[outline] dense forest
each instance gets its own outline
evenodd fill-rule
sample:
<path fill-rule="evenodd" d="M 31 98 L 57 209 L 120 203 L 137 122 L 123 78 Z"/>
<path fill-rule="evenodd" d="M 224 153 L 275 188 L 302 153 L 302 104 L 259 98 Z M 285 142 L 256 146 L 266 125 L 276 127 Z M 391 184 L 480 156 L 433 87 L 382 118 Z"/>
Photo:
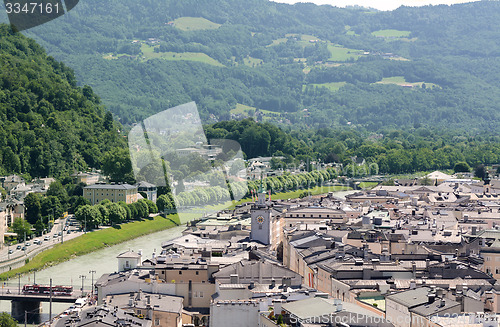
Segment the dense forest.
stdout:
<path fill-rule="evenodd" d="M 119 124 L 113 121 L 112 115 L 103 108 L 98 97 L 89 86 L 78 87 L 73 71 L 64 64 L 47 55 L 44 49 L 33 40 L 13 32 L 8 25 L 0 25 L 0 176 L 12 173 L 21 173 L 30 177 L 65 176 L 77 171 L 92 167 L 100 168 L 103 154 L 116 147 L 122 147 L 126 144 L 124 138 L 118 134 Z"/>
<path fill-rule="evenodd" d="M 500 2 L 486 1 L 449 6 L 403 7 L 391 12 L 380 12 L 359 8 L 342 9 L 310 4 L 285 5 L 263 0 L 235 0 L 197 1 L 152 0 L 148 1 L 118 0 L 103 1 L 89 0 L 80 3 L 71 12 L 56 20 L 25 32 L 36 39 L 53 56 L 75 69 L 79 82 L 93 87 L 106 105 L 124 125 L 128 125 L 173 106 L 196 100 L 205 123 L 250 117 L 296 128 L 329 127 L 374 131 L 389 128 L 445 127 L 459 134 L 497 131 L 500 65 L 498 40 L 499 36 Z"/>

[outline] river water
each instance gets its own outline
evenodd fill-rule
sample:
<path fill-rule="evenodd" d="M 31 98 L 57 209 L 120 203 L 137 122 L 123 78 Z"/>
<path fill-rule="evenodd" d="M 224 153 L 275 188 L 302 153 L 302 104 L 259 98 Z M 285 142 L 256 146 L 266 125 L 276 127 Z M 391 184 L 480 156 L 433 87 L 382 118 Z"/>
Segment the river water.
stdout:
<path fill-rule="evenodd" d="M 153 253 L 159 253 L 161 250 L 161 243 L 172 239 L 181 236 L 185 226 L 180 226 L 141 237 L 126 242 L 102 249 L 86 255 L 75 258 L 55 266 L 36 272 L 36 275 L 31 274 L 20 277 L 20 285 L 35 283 L 40 284 L 49 284 L 51 277 L 53 285 L 71 285 L 75 289 L 80 289 L 82 286 L 82 280 L 79 276 L 87 276 L 83 281 L 85 290 L 89 290 L 92 283 L 92 276 L 89 272 L 94 270 L 94 282 L 102 275 L 106 273 L 112 273 L 118 271 L 118 261 L 116 257 L 127 250 L 142 251 L 142 259 L 151 258 Z M 28 315 L 28 323 L 35 319 L 45 321 L 49 320 L 49 303 L 42 302 L 42 314 L 38 317 Z M 62 303 L 52 303 L 52 310 L 53 316 L 65 310 L 70 305 Z M 0 312 L 11 312 L 11 305 L 10 301 L 0 301 Z M 343 198 L 348 194 L 353 193 L 353 191 L 342 191 L 335 192 L 335 196 Z M 10 286 L 18 286 L 19 279 L 12 279 L 6 283 Z"/>
<path fill-rule="evenodd" d="M 71 285 L 76 289 L 80 289 L 82 284 L 82 279 L 79 278 L 80 274 L 87 277 L 83 280 L 85 289 L 89 291 L 92 281 L 92 275 L 88 272 L 94 269 L 94 281 L 105 273 L 111 273 L 118 270 L 118 260 L 115 258 L 120 254 L 130 249 L 135 251 L 142 250 L 143 255 L 143 259 L 150 258 L 155 251 L 158 253 L 161 251 L 161 243 L 168 240 L 181 236 L 185 226 L 180 226 L 159 232 L 141 237 L 82 256 L 70 260 L 60 264 L 29 275 L 22 276 L 20 282 L 21 286 L 36 281 L 37 284 L 49 284 L 51 277 L 53 285 Z M 28 321 L 30 322 L 34 319 L 45 321 L 49 320 L 49 304 L 44 302 L 42 305 L 42 316 L 38 318 L 33 315 L 28 315 Z M 52 310 L 53 316 L 65 310 L 70 304 L 58 303 L 52 303 Z M 0 312 L 11 312 L 11 305 L 10 301 L 0 301 Z M 17 278 L 6 282 L 11 286 L 17 286 L 19 282 Z"/>

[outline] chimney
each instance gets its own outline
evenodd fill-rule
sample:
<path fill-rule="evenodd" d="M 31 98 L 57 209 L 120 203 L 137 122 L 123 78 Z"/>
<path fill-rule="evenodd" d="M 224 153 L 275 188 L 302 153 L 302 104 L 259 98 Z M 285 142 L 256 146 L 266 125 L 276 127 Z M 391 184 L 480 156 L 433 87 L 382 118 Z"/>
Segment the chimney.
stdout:
<path fill-rule="evenodd" d="M 274 288 L 276 285 L 276 280 L 273 278 L 271 281 L 271 288 Z"/>
<path fill-rule="evenodd" d="M 283 288 L 288 287 L 286 288 L 291 287 L 291 277 L 285 276 L 282 279 L 282 284 Z"/>
<path fill-rule="evenodd" d="M 477 235 L 477 226 L 473 226 L 472 229 L 472 235 Z"/>
<path fill-rule="evenodd" d="M 247 288 L 252 289 L 256 288 L 255 287 L 255 282 L 253 281 L 251 281 L 249 287 Z"/>
<path fill-rule="evenodd" d="M 428 294 L 428 304 L 430 304 L 434 303 L 436 296 L 434 293 L 430 292 Z"/>
<path fill-rule="evenodd" d="M 416 278 L 416 264 L 413 260 L 412 262 L 412 274 L 413 278 Z"/>
<path fill-rule="evenodd" d="M 416 281 L 413 279 L 411 279 L 410 282 L 410 290 L 416 289 Z"/>
<path fill-rule="evenodd" d="M 440 303 L 440 307 L 444 307 L 446 304 L 445 300 L 443 299 L 441 299 Z"/>
<path fill-rule="evenodd" d="M 239 282 L 238 274 L 231 274 L 230 277 L 230 283 L 233 284 L 238 284 Z"/>
<path fill-rule="evenodd" d="M 426 266 L 426 272 L 428 272 L 430 264 L 430 259 L 426 259 L 426 261 L 425 259 L 426 264 L 425 268 Z"/>

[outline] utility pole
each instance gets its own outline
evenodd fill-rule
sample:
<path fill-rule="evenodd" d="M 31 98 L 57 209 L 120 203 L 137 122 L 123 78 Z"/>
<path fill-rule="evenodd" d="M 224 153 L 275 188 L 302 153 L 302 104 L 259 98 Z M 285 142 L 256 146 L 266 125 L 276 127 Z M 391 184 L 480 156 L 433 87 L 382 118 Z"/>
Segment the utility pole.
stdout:
<path fill-rule="evenodd" d="M 82 286 L 81 288 L 82 296 L 83 298 L 84 284 L 84 280 L 86 277 L 85 275 L 81 275 L 78 277 L 82 279 Z"/>
<path fill-rule="evenodd" d="M 24 327 L 27 327 L 27 312 L 25 309 L 24 320 Z"/>
<path fill-rule="evenodd" d="M 20 289 L 21 291 L 20 282 L 20 276 L 22 276 L 18 273 L 17 272 L 18 278 L 18 293 L 20 296 Z"/>
<path fill-rule="evenodd" d="M 61 244 L 65 243 L 64 242 L 63 238 L 64 236 L 64 226 L 63 226 L 65 222 L 65 219 L 63 224 L 63 222 L 61 222 Z"/>
<path fill-rule="evenodd" d="M 94 277 L 94 273 L 96 273 L 96 271 L 94 270 L 90 270 L 89 273 L 90 273 L 92 277 L 90 278 L 92 279 L 91 290 L 92 298 L 94 295 L 94 282 L 93 284 Z"/>
<path fill-rule="evenodd" d="M 33 274 L 34 272 L 34 277 L 33 284 L 36 285 L 36 272 L 34 269 Z"/>
<path fill-rule="evenodd" d="M 49 295 L 50 293 L 49 298 L 50 298 L 49 303 L 50 303 L 49 306 L 49 322 L 53 321 L 52 320 L 52 278 L 50 278 Z"/>

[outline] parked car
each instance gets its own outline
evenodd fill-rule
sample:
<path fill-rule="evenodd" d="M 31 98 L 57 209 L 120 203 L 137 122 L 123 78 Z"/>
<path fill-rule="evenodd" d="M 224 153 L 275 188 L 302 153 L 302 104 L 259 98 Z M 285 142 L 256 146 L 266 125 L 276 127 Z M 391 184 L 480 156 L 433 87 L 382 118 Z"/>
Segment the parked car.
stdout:
<path fill-rule="evenodd" d="M 44 238 L 44 241 L 49 241 L 50 240 L 50 236 L 46 235 Z"/>
<path fill-rule="evenodd" d="M 21 245 L 17 245 L 16 250 L 20 250 L 21 249 Z"/>
<path fill-rule="evenodd" d="M 9 249 L 8 253 L 11 254 L 13 253 L 13 250 L 11 249 Z"/>

